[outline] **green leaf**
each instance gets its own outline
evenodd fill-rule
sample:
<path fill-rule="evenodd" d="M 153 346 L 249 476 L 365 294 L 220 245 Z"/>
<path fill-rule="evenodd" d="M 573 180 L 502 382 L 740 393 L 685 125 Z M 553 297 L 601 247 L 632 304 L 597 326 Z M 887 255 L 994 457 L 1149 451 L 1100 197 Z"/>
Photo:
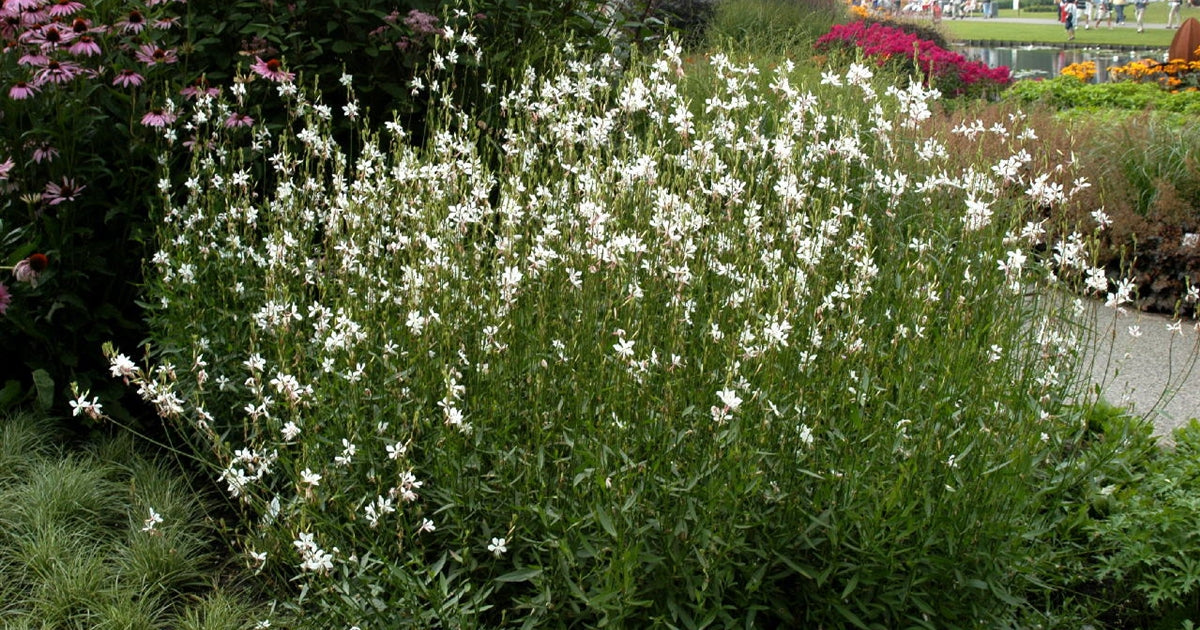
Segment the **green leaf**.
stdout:
<path fill-rule="evenodd" d="M 594 512 L 597 521 L 605 531 L 607 533 L 615 539 L 618 537 L 617 532 L 611 518 L 603 508 L 596 508 Z"/>
<path fill-rule="evenodd" d="M 847 607 L 835 601 L 831 604 L 843 618 L 848 621 L 856 627 L 867 630 L 868 626 L 863 621 L 863 620 Z"/>
<path fill-rule="evenodd" d="M 502 575 L 495 578 L 495 581 L 504 583 L 527 582 L 537 577 L 542 573 L 542 569 L 538 568 L 525 568 L 523 569 L 518 569 Z"/>
<path fill-rule="evenodd" d="M 0 392 L 0 408 L 5 408 L 15 403 L 22 393 L 22 388 L 20 382 L 16 380 L 8 380 Z"/>
<path fill-rule="evenodd" d="M 36 402 L 38 406 L 43 409 L 48 409 L 52 406 L 54 398 L 54 383 L 53 379 L 47 371 L 43 369 L 38 369 L 33 372 L 32 376 L 37 395 Z"/>

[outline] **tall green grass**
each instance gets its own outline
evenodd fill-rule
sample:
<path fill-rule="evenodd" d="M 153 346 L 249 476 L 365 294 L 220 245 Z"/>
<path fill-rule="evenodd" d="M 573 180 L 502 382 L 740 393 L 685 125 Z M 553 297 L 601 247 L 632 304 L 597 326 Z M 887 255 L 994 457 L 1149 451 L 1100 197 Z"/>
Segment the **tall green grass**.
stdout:
<path fill-rule="evenodd" d="M 752 53 L 764 63 L 770 63 L 771 58 L 779 56 L 806 56 L 817 38 L 829 30 L 830 26 L 839 20 L 844 11 L 844 4 L 835 0 L 723 0 L 716 3 L 715 13 L 706 32 L 708 49 L 726 51 L 731 54 Z"/>

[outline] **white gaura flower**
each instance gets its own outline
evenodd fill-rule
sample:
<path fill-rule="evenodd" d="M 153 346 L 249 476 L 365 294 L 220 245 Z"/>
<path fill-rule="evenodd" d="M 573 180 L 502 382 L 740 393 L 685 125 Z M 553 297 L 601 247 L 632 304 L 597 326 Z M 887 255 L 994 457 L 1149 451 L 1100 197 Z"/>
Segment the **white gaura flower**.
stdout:
<path fill-rule="evenodd" d="M 725 407 L 732 411 L 736 411 L 743 401 L 734 390 L 724 389 L 717 392 L 717 396 Z"/>
<path fill-rule="evenodd" d="M 622 339 L 612 346 L 619 357 L 627 359 L 632 357 L 634 353 L 633 352 L 634 340 L 628 340 Z"/>
<path fill-rule="evenodd" d="M 963 218 L 965 231 L 976 231 L 990 224 L 992 216 L 992 210 L 986 202 L 977 199 L 972 195 L 966 200 L 967 210 L 964 220 Z"/>
<path fill-rule="evenodd" d="M 301 570 L 307 571 L 326 572 L 333 568 L 332 560 L 333 556 L 319 548 L 313 538 L 313 534 L 301 532 L 293 543 L 302 556 Z"/>
<path fill-rule="evenodd" d="M 144 532 L 157 533 L 156 526 L 164 521 L 162 517 L 152 506 L 149 510 L 149 518 L 145 519 L 144 525 L 140 530 Z"/>
<path fill-rule="evenodd" d="M 357 446 L 344 437 L 342 441 L 344 449 L 341 455 L 335 457 L 335 464 L 342 466 L 349 466 L 352 462 L 353 458 L 357 451 Z"/>
<path fill-rule="evenodd" d="M 865 65 L 857 63 L 851 63 L 846 74 L 846 82 L 852 85 L 860 85 L 864 84 L 873 77 L 872 71 Z"/>
<path fill-rule="evenodd" d="M 831 71 L 826 71 L 822 73 L 821 84 L 824 85 L 830 85 L 836 87 L 840 87 L 842 84 L 842 78 L 838 73 Z"/>
<path fill-rule="evenodd" d="M 393 445 L 387 445 L 386 449 L 389 459 L 397 460 L 405 454 L 407 449 L 403 443 L 398 442 Z"/>
<path fill-rule="evenodd" d="M 507 545 L 506 547 L 507 539 L 500 537 L 493 537 L 490 543 L 487 547 L 488 551 L 492 552 L 497 557 L 499 557 L 507 551 Z"/>
<path fill-rule="evenodd" d="M 311 487 L 318 486 L 322 476 L 319 474 L 312 472 L 308 467 L 301 472 L 301 482 Z"/>
<path fill-rule="evenodd" d="M 93 397 L 88 401 L 89 392 L 85 391 L 75 399 L 69 401 L 69 405 L 72 409 L 72 416 L 85 415 L 93 420 L 99 420 L 103 417 L 102 405 L 97 397 Z"/>
<path fill-rule="evenodd" d="M 137 366 L 125 354 L 118 354 L 111 359 L 110 368 L 110 374 L 115 378 L 123 378 L 128 385 L 128 379 L 135 376 L 137 371 Z"/>
<path fill-rule="evenodd" d="M 281 432 L 285 442 L 292 442 L 301 433 L 301 429 L 293 421 L 289 421 L 282 427 Z"/>

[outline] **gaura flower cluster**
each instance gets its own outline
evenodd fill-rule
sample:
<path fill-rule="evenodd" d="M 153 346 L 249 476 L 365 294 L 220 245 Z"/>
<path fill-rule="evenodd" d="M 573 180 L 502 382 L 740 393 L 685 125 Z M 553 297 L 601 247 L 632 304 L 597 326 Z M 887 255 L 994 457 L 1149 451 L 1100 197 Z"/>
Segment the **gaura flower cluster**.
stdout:
<path fill-rule="evenodd" d="M 715 89 L 693 104 L 684 91 L 688 68 L 670 42 L 646 68 L 631 72 L 613 57 L 568 61 L 562 71 L 545 77 L 530 69 L 500 102 L 506 126 L 495 136 L 458 110 L 430 129 L 427 146 L 413 147 L 401 124 L 386 125 L 391 137 L 366 136 L 352 156 L 329 136 L 334 110 L 293 85 L 279 92 L 293 113 L 295 134 L 274 136 L 253 122 L 249 140 L 239 146 L 222 123 L 220 98 L 197 98 L 186 115 L 198 123 L 197 158 L 183 188 L 162 187 L 164 210 L 149 283 L 156 336 L 173 349 L 144 370 L 111 348 L 112 371 L 213 454 L 224 486 L 253 516 L 249 563 L 286 562 L 306 584 L 319 584 L 341 566 L 353 573 L 368 558 L 387 558 L 398 572 L 471 544 L 475 563 L 508 563 L 523 555 L 522 520 L 435 522 L 463 488 L 488 488 L 481 502 L 500 501 L 517 474 L 502 455 L 541 435 L 559 444 L 571 421 L 614 440 L 653 423 L 670 423 L 671 433 L 709 437 L 743 426 L 792 462 L 803 460 L 835 434 L 841 408 L 889 410 L 887 389 L 871 384 L 878 362 L 908 355 L 971 319 L 996 285 L 1016 304 L 1030 288 L 1092 275 L 1095 293 L 1110 288 L 1089 266 L 1079 237 L 1049 244 L 1042 210 L 1067 203 L 1083 185 L 1069 165 L 1038 172 L 1036 134 L 1019 114 L 994 125 L 969 120 L 939 136 L 926 131 L 942 94 L 919 83 L 881 85 L 865 64 L 827 73 L 822 86 L 804 86 L 789 63 L 769 72 L 715 54 L 708 62 Z M 1035 351 L 1043 368 L 1037 375 L 1011 374 L 1033 389 L 1019 400 L 1048 405 L 1075 349 L 1069 323 L 1041 313 L 1028 322 L 1031 348 L 981 345 L 978 364 L 1000 364 Z M 879 419 L 895 461 L 922 456 L 915 437 L 934 429 L 889 416 Z M 952 167 L 947 143 L 962 139 L 1000 148 L 1005 157 L 983 167 Z M 637 476 L 636 466 L 597 471 L 598 486 L 609 492 Z M 935 454 L 949 475 L 972 468 L 962 449 Z M 847 95 L 866 104 L 844 113 L 825 101 Z M 996 425 L 969 438 L 1004 441 L 1007 433 Z M 436 98 L 445 85 L 432 79 L 412 85 Z M 931 439 L 951 450 L 970 430 Z M 988 424 L 1018 416 L 987 407 Z M 833 372 L 845 387 L 814 391 Z M 845 476 L 835 468 L 818 475 L 833 484 Z"/>

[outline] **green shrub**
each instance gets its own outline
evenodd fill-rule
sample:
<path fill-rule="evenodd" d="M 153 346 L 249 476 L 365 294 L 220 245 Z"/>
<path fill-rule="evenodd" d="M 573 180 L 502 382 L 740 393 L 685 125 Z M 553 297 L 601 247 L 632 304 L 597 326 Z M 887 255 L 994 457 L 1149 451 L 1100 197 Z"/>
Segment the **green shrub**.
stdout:
<path fill-rule="evenodd" d="M 1078 423 L 1064 401 L 1075 396 L 1072 309 L 1050 290 L 1092 271 L 1075 245 L 1040 242 L 1041 212 L 1067 202 L 1076 175 L 1046 154 L 1018 115 L 1002 126 L 925 135 L 938 105 L 921 85 L 886 86 L 855 67 L 833 86 L 799 86 L 790 64 L 760 69 L 712 54 L 706 96 L 684 100 L 688 71 L 676 47 L 643 64 L 621 69 L 613 57 L 570 61 L 550 76 L 532 70 L 500 101 L 505 127 L 491 130 L 451 106 L 436 111 L 426 143 L 413 147 L 398 124 L 380 136 L 364 130 L 352 155 L 331 140 L 329 118 L 314 95 L 286 88 L 290 132 L 251 144 L 210 125 L 184 188 L 166 197 L 149 291 L 156 349 L 144 368 L 112 350 L 114 364 L 202 454 L 245 515 L 247 560 L 300 589 L 288 602 L 315 624 L 414 626 L 881 626 L 970 627 L 1012 619 L 1029 587 L 1024 532 L 1040 494 L 1029 473 L 1053 453 L 1048 435 Z M 1011 156 L 1013 166 L 947 172 L 949 135 L 966 133 Z M 266 171 L 280 174 L 268 187 L 255 177 Z"/>
<path fill-rule="evenodd" d="M 1125 596 L 1110 614 L 1128 627 L 1131 623 L 1143 626 L 1167 620 L 1177 624 L 1184 620 L 1200 622 L 1200 569 L 1195 558 L 1200 557 L 1200 546 L 1195 525 L 1200 514 L 1200 422 L 1194 420 L 1173 433 L 1174 446 L 1133 463 L 1140 464 L 1122 479 L 1115 479 L 1101 489 L 1096 499 L 1102 503 L 1089 527 L 1098 551 L 1096 566 L 1098 579 L 1114 584 Z"/>
<path fill-rule="evenodd" d="M 149 204 L 153 201 L 160 135 L 140 122 L 149 110 L 169 108 L 166 102 L 184 83 L 178 55 L 182 36 L 177 27 L 181 11 L 179 3 L 90 2 L 86 3 L 37 3 L 21 8 L 10 2 L 3 10 L 7 45 L 0 55 L 0 84 L 6 92 L 0 103 L 0 182 L 0 285 L 13 293 L 13 302 L 0 312 L 0 343 L 6 359 L 0 367 L 0 409 L 30 401 L 65 414 L 67 384 L 74 380 L 96 390 L 106 385 L 100 343 L 111 338 L 135 344 L 145 336 L 136 302 Z M 10 269 L 37 252 L 47 264 L 36 279 L 14 282 Z M 119 390 L 109 388 L 106 394 L 115 415 Z"/>
<path fill-rule="evenodd" d="M 1192 115 L 1200 112 L 1200 92 L 1190 91 L 1171 92 L 1153 83 L 1141 83 L 1130 81 L 1116 81 L 1096 84 L 1084 82 L 1073 76 L 1060 76 L 1045 80 L 1028 80 L 1015 82 L 1004 94 L 1004 98 L 1023 104 L 1041 103 L 1058 109 L 1126 109 L 1140 112 L 1149 109 L 1165 112 L 1174 112 Z"/>

